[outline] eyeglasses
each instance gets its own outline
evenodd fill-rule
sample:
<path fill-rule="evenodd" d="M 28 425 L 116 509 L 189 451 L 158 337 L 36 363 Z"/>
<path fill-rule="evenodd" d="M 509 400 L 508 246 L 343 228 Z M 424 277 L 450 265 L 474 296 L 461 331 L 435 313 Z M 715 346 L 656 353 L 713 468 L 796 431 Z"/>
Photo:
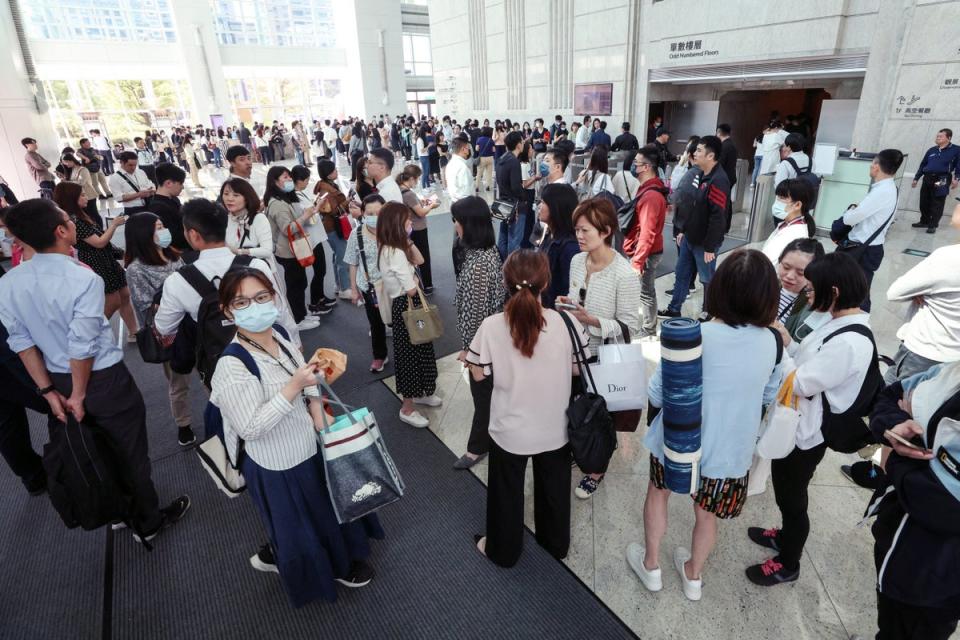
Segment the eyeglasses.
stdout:
<path fill-rule="evenodd" d="M 235 310 L 242 310 L 248 308 L 252 303 L 261 304 L 265 304 L 273 300 L 274 294 L 265 290 L 256 294 L 252 299 L 244 297 L 238 297 L 232 300 L 230 304 L 230 307 Z"/>

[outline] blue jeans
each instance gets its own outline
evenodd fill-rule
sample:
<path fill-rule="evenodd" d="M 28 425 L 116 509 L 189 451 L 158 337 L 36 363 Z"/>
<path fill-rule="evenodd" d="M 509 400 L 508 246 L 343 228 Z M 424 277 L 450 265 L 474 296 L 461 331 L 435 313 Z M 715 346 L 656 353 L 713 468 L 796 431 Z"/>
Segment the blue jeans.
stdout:
<path fill-rule="evenodd" d="M 422 172 L 421 179 L 421 187 L 426 188 L 430 186 L 431 182 L 430 171 L 430 161 L 429 156 L 419 156 L 419 159 Z"/>
<path fill-rule="evenodd" d="M 341 291 L 350 290 L 349 267 L 343 260 L 347 241 L 342 239 L 334 229 L 328 233 L 328 242 L 332 250 L 332 256 L 333 272 L 337 289 Z"/>
<path fill-rule="evenodd" d="M 222 157 L 222 153 L 221 148 L 217 147 L 213 150 L 214 160 L 215 165 L 218 169 L 223 167 Z"/>
<path fill-rule="evenodd" d="M 689 283 L 694 271 L 699 274 L 699 278 L 704 287 L 704 301 L 706 297 L 706 289 L 716 269 L 716 258 L 708 263 L 704 261 L 704 247 L 691 245 L 684 235 L 680 244 L 675 273 L 675 283 L 673 296 L 668 306 L 669 311 L 680 312 L 683 303 L 688 296 L 689 290 L 684 284 Z"/>
<path fill-rule="evenodd" d="M 297 162 L 300 166 L 305 164 L 303 149 L 294 147 L 296 148 L 294 149 Z"/>
<path fill-rule="evenodd" d="M 754 167 L 752 175 L 752 184 L 756 184 L 759 174 L 763 158 L 763 155 L 754 156 Z"/>
<path fill-rule="evenodd" d="M 501 221 L 500 228 L 497 240 L 497 248 L 502 260 L 506 260 L 506 258 L 509 254 L 518 249 L 524 244 L 526 220 L 528 214 L 522 209 L 514 222 Z"/>

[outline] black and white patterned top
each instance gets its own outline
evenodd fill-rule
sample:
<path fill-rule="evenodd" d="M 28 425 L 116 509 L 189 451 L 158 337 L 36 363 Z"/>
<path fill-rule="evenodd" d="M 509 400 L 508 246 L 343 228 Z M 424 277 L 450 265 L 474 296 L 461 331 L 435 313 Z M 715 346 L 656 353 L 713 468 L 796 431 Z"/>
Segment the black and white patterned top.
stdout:
<path fill-rule="evenodd" d="M 498 251 L 493 247 L 486 249 L 467 249 L 463 265 L 457 278 L 456 303 L 458 317 L 457 325 L 462 337 L 463 350 L 467 350 L 484 319 L 502 311 L 506 296 L 506 289 L 503 281 L 502 264 Z"/>

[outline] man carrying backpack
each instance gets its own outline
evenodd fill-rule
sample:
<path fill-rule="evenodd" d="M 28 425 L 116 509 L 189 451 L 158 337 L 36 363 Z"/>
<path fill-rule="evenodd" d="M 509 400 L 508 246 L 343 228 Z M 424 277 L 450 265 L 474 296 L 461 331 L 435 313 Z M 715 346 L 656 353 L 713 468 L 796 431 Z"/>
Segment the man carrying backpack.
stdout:
<path fill-rule="evenodd" d="M 632 170 L 641 185 L 635 195 L 635 209 L 634 218 L 629 228 L 624 231 L 624 253 L 630 257 L 632 266 L 641 276 L 641 306 L 643 313 L 643 323 L 640 337 L 656 337 L 657 305 L 655 282 L 657 268 L 662 258 L 663 248 L 663 234 L 667 205 L 666 196 L 668 190 L 658 176 L 659 151 L 649 146 L 640 149 L 635 157 Z"/>
<path fill-rule="evenodd" d="M 50 424 L 52 442 L 66 427 L 67 413 L 80 422 L 91 424 L 107 441 L 112 455 L 102 460 L 116 459 L 116 467 L 108 470 L 124 481 L 132 501 L 128 520 L 134 525 L 138 542 L 148 541 L 183 517 L 190 505 L 189 496 L 182 495 L 162 510 L 152 479 L 147 444 L 145 406 L 140 392 L 123 362 L 123 353 L 117 346 L 110 326 L 105 317 L 103 279 L 71 257 L 71 251 L 77 240 L 76 226 L 68 215 L 49 200 L 31 199 L 18 204 L 7 212 L 6 225 L 19 240 L 34 249 L 37 255 L 0 278 L 0 320 L 9 332 L 7 342 L 11 350 L 18 353 L 36 387 L 36 392 L 47 401 L 54 416 Z"/>
<path fill-rule="evenodd" d="M 160 305 L 154 319 L 156 329 L 166 343 L 171 343 L 186 316 L 196 327 L 196 339 L 197 369 L 204 383 L 208 386 L 219 356 L 224 348 L 234 338 L 235 328 L 221 312 L 218 293 L 220 279 L 232 267 L 249 266 L 265 273 L 277 288 L 276 279 L 265 261 L 247 256 L 235 256 L 225 242 L 228 214 L 223 207 L 209 200 L 199 198 L 188 201 L 182 208 L 184 234 L 188 244 L 200 254 L 195 262 L 170 275 L 164 282 Z M 280 324 L 285 327 L 296 344 L 300 343 L 295 324 L 286 305 L 282 305 Z"/>
<path fill-rule="evenodd" d="M 804 140 L 799 134 L 792 133 L 788 135 L 780 151 L 781 160 L 777 167 L 774 179 L 774 188 L 784 180 L 796 178 L 807 180 L 804 176 L 812 176 L 810 158 L 803 152 Z M 812 186 L 815 194 L 819 186 L 819 180 Z M 777 219 L 778 225 L 783 219 Z"/>

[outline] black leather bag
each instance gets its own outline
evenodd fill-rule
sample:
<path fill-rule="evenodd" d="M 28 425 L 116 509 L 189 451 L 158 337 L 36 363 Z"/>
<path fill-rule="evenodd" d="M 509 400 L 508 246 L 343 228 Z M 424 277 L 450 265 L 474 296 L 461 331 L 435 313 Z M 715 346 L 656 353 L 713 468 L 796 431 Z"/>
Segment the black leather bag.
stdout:
<path fill-rule="evenodd" d="M 582 473 L 605 473 L 612 455 L 617 446 L 617 441 L 613 418 L 607 409 L 605 399 L 594 391 L 595 385 L 587 363 L 587 359 L 572 323 L 565 312 L 560 314 L 568 330 L 580 374 L 583 392 L 577 394 L 571 399 L 567 410 L 568 424 L 568 437 L 574 459 Z"/>
<path fill-rule="evenodd" d="M 173 353 L 172 347 L 164 347 L 160 341 L 159 337 L 155 330 L 154 319 L 156 311 L 156 306 L 151 306 L 146 313 L 144 325 L 136 334 L 136 340 L 138 349 L 143 360 L 147 363 L 161 363 L 169 361 L 172 357 Z"/>

